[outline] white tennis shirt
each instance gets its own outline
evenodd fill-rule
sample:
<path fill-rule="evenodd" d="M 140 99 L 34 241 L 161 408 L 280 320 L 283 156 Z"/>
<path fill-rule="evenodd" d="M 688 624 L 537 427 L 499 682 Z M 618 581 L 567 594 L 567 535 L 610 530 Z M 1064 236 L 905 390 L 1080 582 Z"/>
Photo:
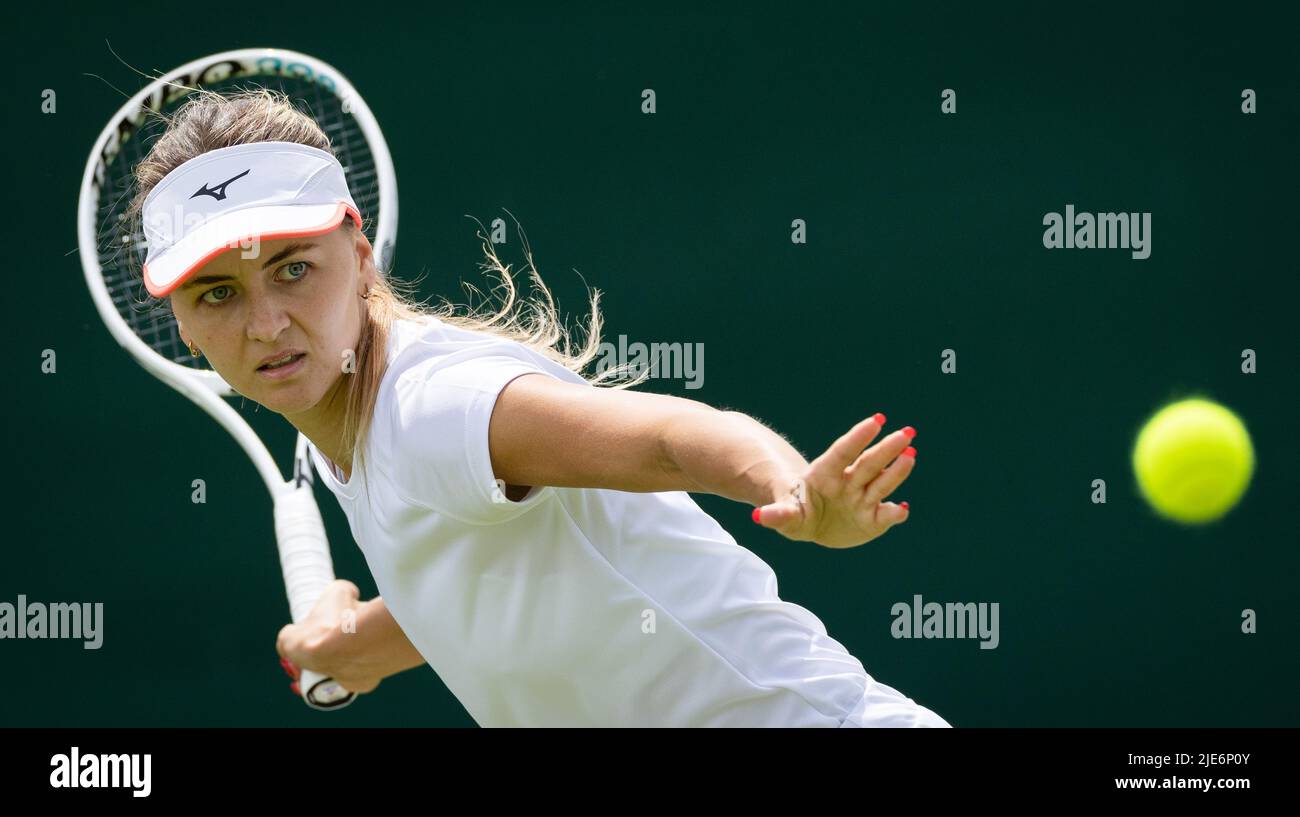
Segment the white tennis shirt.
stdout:
<path fill-rule="evenodd" d="M 366 450 L 366 471 L 355 467 L 349 481 L 312 445 L 312 458 L 327 487 L 337 496 L 387 607 L 406 635 L 478 724 L 485 726 L 752 726 L 947 725 L 939 716 L 872 678 L 811 612 L 779 598 L 772 568 L 738 543 L 684 492 L 636 493 L 612 490 L 535 487 L 519 502 L 507 500 L 489 462 L 488 427 L 496 397 L 516 376 L 534 372 L 585 385 L 584 378 L 514 341 L 480 335 L 429 317 L 426 323 L 396 322 Z"/>

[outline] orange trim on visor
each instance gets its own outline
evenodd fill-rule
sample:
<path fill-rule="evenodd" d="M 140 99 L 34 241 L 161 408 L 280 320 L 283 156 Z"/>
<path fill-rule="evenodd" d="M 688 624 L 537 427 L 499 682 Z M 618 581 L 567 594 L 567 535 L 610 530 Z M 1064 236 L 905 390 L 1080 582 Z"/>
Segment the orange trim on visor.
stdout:
<path fill-rule="evenodd" d="M 220 254 L 229 250 L 238 249 L 238 245 L 254 239 L 265 240 L 314 236 L 328 232 L 340 225 L 345 216 L 351 216 L 359 230 L 363 226 L 359 213 L 345 202 L 339 202 L 335 213 L 324 223 L 317 226 L 287 231 L 253 234 L 230 240 L 205 255 L 187 268 L 169 285 L 156 288 L 150 280 L 147 263 L 143 265 L 143 275 L 146 288 L 153 297 L 163 298 L 169 295 L 182 285 L 202 266 Z"/>

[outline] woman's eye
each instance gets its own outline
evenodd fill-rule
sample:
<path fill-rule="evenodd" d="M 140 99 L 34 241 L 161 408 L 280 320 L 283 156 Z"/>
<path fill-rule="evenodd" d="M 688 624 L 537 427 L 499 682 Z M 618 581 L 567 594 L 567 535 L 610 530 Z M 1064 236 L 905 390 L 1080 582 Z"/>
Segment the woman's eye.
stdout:
<path fill-rule="evenodd" d="M 295 261 L 281 268 L 280 273 L 288 273 L 287 280 L 298 280 L 305 276 L 310 266 L 307 261 Z"/>
<path fill-rule="evenodd" d="M 206 303 L 215 305 L 228 300 L 232 291 L 230 286 L 222 285 L 208 291 L 203 294 L 202 299 Z"/>

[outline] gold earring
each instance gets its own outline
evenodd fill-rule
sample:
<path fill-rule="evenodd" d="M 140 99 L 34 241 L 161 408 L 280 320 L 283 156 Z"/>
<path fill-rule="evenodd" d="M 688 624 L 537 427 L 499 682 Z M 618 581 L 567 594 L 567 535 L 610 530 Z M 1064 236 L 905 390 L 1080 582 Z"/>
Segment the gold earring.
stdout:
<path fill-rule="evenodd" d="M 200 352 L 195 345 L 192 340 L 188 345 L 189 350 L 192 356 L 196 358 L 200 356 Z"/>
<path fill-rule="evenodd" d="M 371 289 L 368 288 L 366 292 L 360 296 L 363 299 L 368 300 L 371 294 Z"/>

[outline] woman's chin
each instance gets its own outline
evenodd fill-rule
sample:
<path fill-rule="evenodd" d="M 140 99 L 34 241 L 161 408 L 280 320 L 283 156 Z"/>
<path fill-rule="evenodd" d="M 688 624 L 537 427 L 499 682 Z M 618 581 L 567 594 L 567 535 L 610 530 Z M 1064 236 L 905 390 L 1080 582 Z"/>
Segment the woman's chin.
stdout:
<path fill-rule="evenodd" d="M 322 398 L 322 394 L 303 383 L 286 383 L 279 386 L 274 385 L 270 386 L 262 385 L 257 389 L 257 395 L 247 395 L 265 408 L 282 415 L 289 416 L 303 413 L 315 407 Z"/>

